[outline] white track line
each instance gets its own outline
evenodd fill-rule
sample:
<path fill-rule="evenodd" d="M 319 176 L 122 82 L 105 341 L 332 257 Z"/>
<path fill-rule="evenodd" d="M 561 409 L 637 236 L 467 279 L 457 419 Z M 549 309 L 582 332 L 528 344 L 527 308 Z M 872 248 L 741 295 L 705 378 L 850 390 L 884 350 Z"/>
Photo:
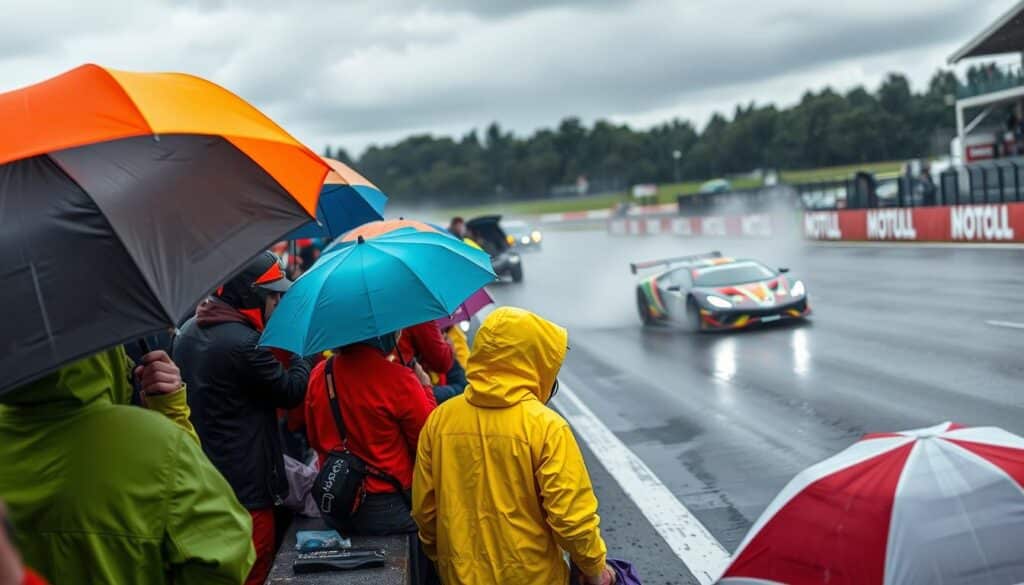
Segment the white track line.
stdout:
<path fill-rule="evenodd" d="M 555 399 L 561 412 L 571 424 L 574 430 L 588 445 L 594 454 L 701 585 L 710 585 L 722 574 L 730 557 L 729 553 L 671 492 L 642 460 L 614 435 L 578 397 L 570 388 L 561 382 L 559 392 Z"/>
<path fill-rule="evenodd" d="M 985 323 L 992 326 L 1008 328 L 1020 329 L 1024 329 L 1024 323 L 1011 322 L 1007 321 L 991 320 L 986 320 Z"/>

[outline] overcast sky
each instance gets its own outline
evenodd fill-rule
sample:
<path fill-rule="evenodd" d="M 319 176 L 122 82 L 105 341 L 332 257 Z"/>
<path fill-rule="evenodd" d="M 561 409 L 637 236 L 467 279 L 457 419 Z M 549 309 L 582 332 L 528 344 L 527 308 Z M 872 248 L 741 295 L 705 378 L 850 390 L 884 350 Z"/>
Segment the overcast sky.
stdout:
<path fill-rule="evenodd" d="M 903 71 L 920 88 L 947 56 L 1010 7 L 1016 0 L 639 0 L 634 2 L 606 0 L 391 0 L 219 1 L 5 0 L 0 25 L 0 91 L 44 79 L 86 61 L 130 70 L 173 70 L 199 74 L 225 86 L 252 102 L 317 151 L 327 144 L 342 145 L 355 155 L 371 143 L 390 143 L 416 131 L 459 135 L 495 120 L 521 134 L 576 114 L 589 122 L 601 116 L 643 127 L 679 116 L 702 126 L 713 111 L 731 112 L 738 102 L 792 104 L 807 88 L 876 86 L 886 71 Z"/>

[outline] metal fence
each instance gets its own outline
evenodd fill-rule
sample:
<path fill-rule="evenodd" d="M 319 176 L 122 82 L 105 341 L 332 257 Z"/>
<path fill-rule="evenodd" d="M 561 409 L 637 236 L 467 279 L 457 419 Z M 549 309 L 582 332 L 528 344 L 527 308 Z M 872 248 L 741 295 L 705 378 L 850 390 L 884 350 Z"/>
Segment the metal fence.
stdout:
<path fill-rule="evenodd" d="M 1004 203 L 1024 201 L 1024 158 L 994 160 L 963 167 L 946 169 L 936 177 L 915 177 L 904 175 L 879 179 L 867 173 L 859 173 L 850 179 L 804 184 L 796 186 L 802 206 L 807 209 L 867 208 Z"/>

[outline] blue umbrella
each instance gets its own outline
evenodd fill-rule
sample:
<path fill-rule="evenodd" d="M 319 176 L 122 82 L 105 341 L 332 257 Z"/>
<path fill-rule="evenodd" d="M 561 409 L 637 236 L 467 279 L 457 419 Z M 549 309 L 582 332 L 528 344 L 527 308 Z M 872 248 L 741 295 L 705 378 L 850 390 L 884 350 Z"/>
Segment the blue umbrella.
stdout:
<path fill-rule="evenodd" d="M 285 240 L 293 240 L 307 238 L 331 238 L 339 236 L 355 227 L 368 222 L 382 219 L 387 197 L 373 184 L 345 164 L 325 157 L 321 157 L 331 168 L 324 181 L 316 209 L 316 221 L 307 223 L 287 235 Z"/>
<path fill-rule="evenodd" d="M 308 355 L 370 338 L 452 314 L 466 299 L 495 278 L 488 255 L 441 233 L 399 230 L 393 233 L 342 244 L 322 256 L 315 265 L 295 282 L 274 312 L 260 340 L 260 345 L 284 349 L 300 355 Z"/>

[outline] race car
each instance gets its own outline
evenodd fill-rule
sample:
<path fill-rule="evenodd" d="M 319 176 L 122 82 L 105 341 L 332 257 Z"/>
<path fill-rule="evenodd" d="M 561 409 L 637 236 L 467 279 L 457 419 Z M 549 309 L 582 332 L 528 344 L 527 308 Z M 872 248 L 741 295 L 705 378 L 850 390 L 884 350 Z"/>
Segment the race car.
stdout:
<path fill-rule="evenodd" d="M 774 270 L 754 260 L 729 258 L 717 252 L 629 264 L 633 275 L 640 270 L 665 267 L 660 272 L 642 279 L 636 287 L 636 302 L 639 315 L 644 325 L 676 323 L 694 331 L 738 329 L 784 319 L 803 319 L 811 313 L 806 287 L 803 281 L 789 274 L 786 268 Z"/>

